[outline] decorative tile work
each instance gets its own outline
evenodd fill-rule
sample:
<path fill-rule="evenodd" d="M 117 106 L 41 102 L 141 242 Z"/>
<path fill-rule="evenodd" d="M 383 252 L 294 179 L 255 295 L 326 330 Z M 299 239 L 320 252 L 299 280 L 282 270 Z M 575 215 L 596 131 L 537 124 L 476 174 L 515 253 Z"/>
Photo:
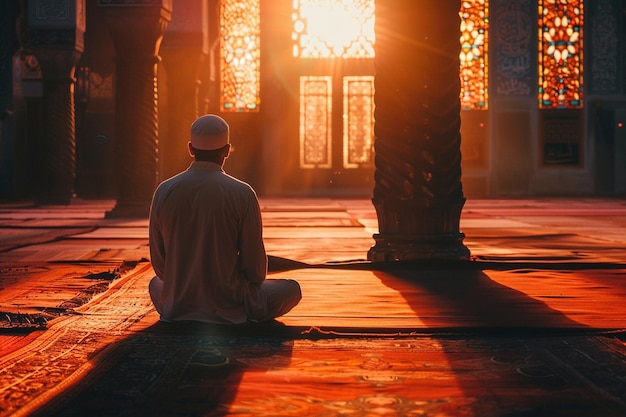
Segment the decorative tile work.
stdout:
<path fill-rule="evenodd" d="M 533 57 L 534 33 L 533 16 L 536 12 L 529 0 L 492 0 L 490 5 L 493 23 L 491 32 L 492 42 L 492 94 L 500 96 L 531 96 L 534 92 L 532 70 L 535 63 Z"/>

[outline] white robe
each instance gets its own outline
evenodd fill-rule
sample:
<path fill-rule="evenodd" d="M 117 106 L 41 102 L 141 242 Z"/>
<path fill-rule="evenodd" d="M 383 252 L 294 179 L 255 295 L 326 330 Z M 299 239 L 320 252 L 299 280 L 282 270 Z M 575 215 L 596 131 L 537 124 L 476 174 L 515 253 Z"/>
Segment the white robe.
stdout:
<path fill-rule="evenodd" d="M 150 215 L 149 237 L 151 261 L 157 277 L 150 287 L 153 301 L 163 320 L 170 321 L 190 320 L 217 323 L 244 323 L 253 316 L 264 318 L 269 314 L 267 295 L 261 288 L 267 274 L 267 258 L 262 236 L 262 223 L 259 203 L 255 192 L 248 184 L 226 174 L 220 165 L 211 162 L 194 161 L 187 170 L 161 183 L 154 193 Z"/>

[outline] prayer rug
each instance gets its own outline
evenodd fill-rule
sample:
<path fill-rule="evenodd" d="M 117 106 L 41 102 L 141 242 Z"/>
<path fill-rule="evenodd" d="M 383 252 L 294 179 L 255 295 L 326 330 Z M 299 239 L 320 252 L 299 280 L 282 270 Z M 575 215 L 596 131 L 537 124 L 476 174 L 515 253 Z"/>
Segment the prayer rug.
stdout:
<path fill-rule="evenodd" d="M 617 338 L 606 336 L 575 336 L 532 338 L 472 338 L 417 336 L 369 337 L 345 335 L 332 338 L 286 338 L 216 334 L 216 328 L 175 330 L 159 324 L 117 342 L 90 360 L 90 371 L 76 378 L 32 415 L 39 416 L 205 416 L 336 416 L 511 416 L 623 416 L 626 411 L 625 348 Z"/>
<path fill-rule="evenodd" d="M 496 328 L 478 333 L 473 329 L 457 329 L 456 333 L 434 334 L 395 331 L 386 336 L 365 327 L 349 332 L 298 328 L 277 323 L 228 327 L 159 323 L 145 290 L 154 271 L 144 262 L 112 284 L 110 290 L 78 309 L 75 315 L 58 318 L 27 345 L 0 357 L 0 416 L 223 416 L 328 416 L 339 415 L 366 416 L 415 416 L 419 415 L 462 416 L 623 416 L 626 412 L 626 352 L 622 333 L 582 332 L 564 329 L 559 333 L 508 332 L 500 337 Z"/>
<path fill-rule="evenodd" d="M 394 332 L 386 336 L 361 327 L 357 333 L 289 327 L 278 322 L 259 326 L 216 326 L 160 323 L 145 292 L 152 273 L 150 264 L 140 264 L 100 297 L 77 310 L 79 314 L 54 320 L 45 331 L 27 345 L 0 358 L 0 416 L 221 416 L 225 415 L 246 416 L 413 416 L 424 415 L 457 416 L 591 416 L 616 417 L 626 414 L 626 352 L 622 333 L 563 331 L 557 333 L 509 332 L 499 337 L 497 328 L 477 333 L 475 328 L 442 335 Z"/>
<path fill-rule="evenodd" d="M 0 416 L 19 415 L 29 415 L 34 408 L 52 398 L 78 378 L 91 366 L 90 358 L 99 351 L 126 334 L 132 326 L 153 310 L 150 300 L 146 295 L 147 284 L 153 273 L 150 263 L 142 263 L 111 284 L 108 291 L 102 293 L 88 304 L 76 307 L 71 315 L 63 315 L 46 323 L 48 330 L 18 340 L 29 342 L 16 349 L 3 349 L 3 354 L 0 358 Z"/>
<path fill-rule="evenodd" d="M 51 262 L 34 264 L 0 263 L 0 333 L 11 332 L 26 332 L 45 329 L 49 321 L 61 316 L 74 314 L 76 309 L 100 294 L 108 290 L 112 283 L 123 275 L 137 266 L 140 261 L 127 261 L 107 260 L 109 261 L 61 262 Z"/>

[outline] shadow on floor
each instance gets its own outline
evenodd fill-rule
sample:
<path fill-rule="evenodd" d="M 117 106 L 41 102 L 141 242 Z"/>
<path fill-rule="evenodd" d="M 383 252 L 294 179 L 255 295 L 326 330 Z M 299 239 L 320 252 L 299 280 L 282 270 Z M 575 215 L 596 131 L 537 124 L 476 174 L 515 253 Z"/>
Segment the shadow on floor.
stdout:
<path fill-rule="evenodd" d="M 427 327 L 434 312 L 461 317 L 470 333 L 400 337 L 367 334 L 370 329 L 355 329 L 361 333 L 322 335 L 287 327 L 278 322 L 260 325 L 218 326 L 194 323 L 157 323 L 114 344 L 91 358 L 92 369 L 34 416 L 94 416 L 148 415 L 155 416 L 227 416 L 233 410 L 245 416 L 249 405 L 254 416 L 266 407 L 284 412 L 264 415 L 297 415 L 298 407 L 325 410 L 320 415 L 335 415 L 332 410 L 360 410 L 364 416 L 387 410 L 403 416 L 397 410 L 445 410 L 483 416 L 576 416 L 591 415 L 618 416 L 623 410 L 616 379 L 606 377 L 608 369 L 572 354 L 584 354 L 581 345 L 592 343 L 593 331 L 532 297 L 496 282 L 475 263 L 465 263 L 466 268 L 450 268 L 450 264 L 405 264 L 387 268 L 365 263 L 310 265 L 287 259 L 270 257 L 270 270 L 278 271 L 302 268 L 347 268 L 372 270 L 383 284 L 398 291 Z M 617 394 L 604 389 L 612 385 Z M 594 385 L 591 389 L 585 380 L 592 380 Z M 592 336 L 579 335 L 588 330 Z"/>
<path fill-rule="evenodd" d="M 238 392 L 239 385 L 244 375 L 267 372 L 270 368 L 283 367 L 289 363 L 293 341 L 269 336 L 262 336 L 249 325 L 237 326 L 217 326 L 198 323 L 157 323 L 116 343 L 90 358 L 92 369 L 33 415 L 41 417 L 48 416 L 80 417 L 87 416 L 160 416 L 167 417 L 186 416 L 219 416 L 226 415 Z M 264 326 L 266 330 L 274 327 L 280 332 L 280 323 L 271 323 Z"/>

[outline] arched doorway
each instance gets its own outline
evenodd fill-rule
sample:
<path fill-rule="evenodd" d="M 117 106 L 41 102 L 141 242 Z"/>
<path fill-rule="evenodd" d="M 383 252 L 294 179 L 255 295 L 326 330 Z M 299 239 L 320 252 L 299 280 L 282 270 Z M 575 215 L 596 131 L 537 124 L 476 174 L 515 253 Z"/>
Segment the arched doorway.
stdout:
<path fill-rule="evenodd" d="M 271 169 L 281 176 L 281 188 L 286 194 L 313 195 L 369 195 L 373 186 L 374 160 L 374 64 L 374 0 L 348 1 L 327 0 L 323 1 L 298 0 L 290 2 L 278 2 L 265 14 L 275 28 L 265 33 L 275 55 L 282 48 L 280 71 L 280 80 L 276 80 L 273 72 L 264 78 L 269 86 L 280 84 L 282 94 L 280 104 L 280 150 L 282 157 L 280 163 Z M 288 12 L 278 9 L 278 3 L 289 8 Z M 271 113 L 276 109 L 263 110 Z M 277 24 L 282 16 L 282 24 Z"/>

